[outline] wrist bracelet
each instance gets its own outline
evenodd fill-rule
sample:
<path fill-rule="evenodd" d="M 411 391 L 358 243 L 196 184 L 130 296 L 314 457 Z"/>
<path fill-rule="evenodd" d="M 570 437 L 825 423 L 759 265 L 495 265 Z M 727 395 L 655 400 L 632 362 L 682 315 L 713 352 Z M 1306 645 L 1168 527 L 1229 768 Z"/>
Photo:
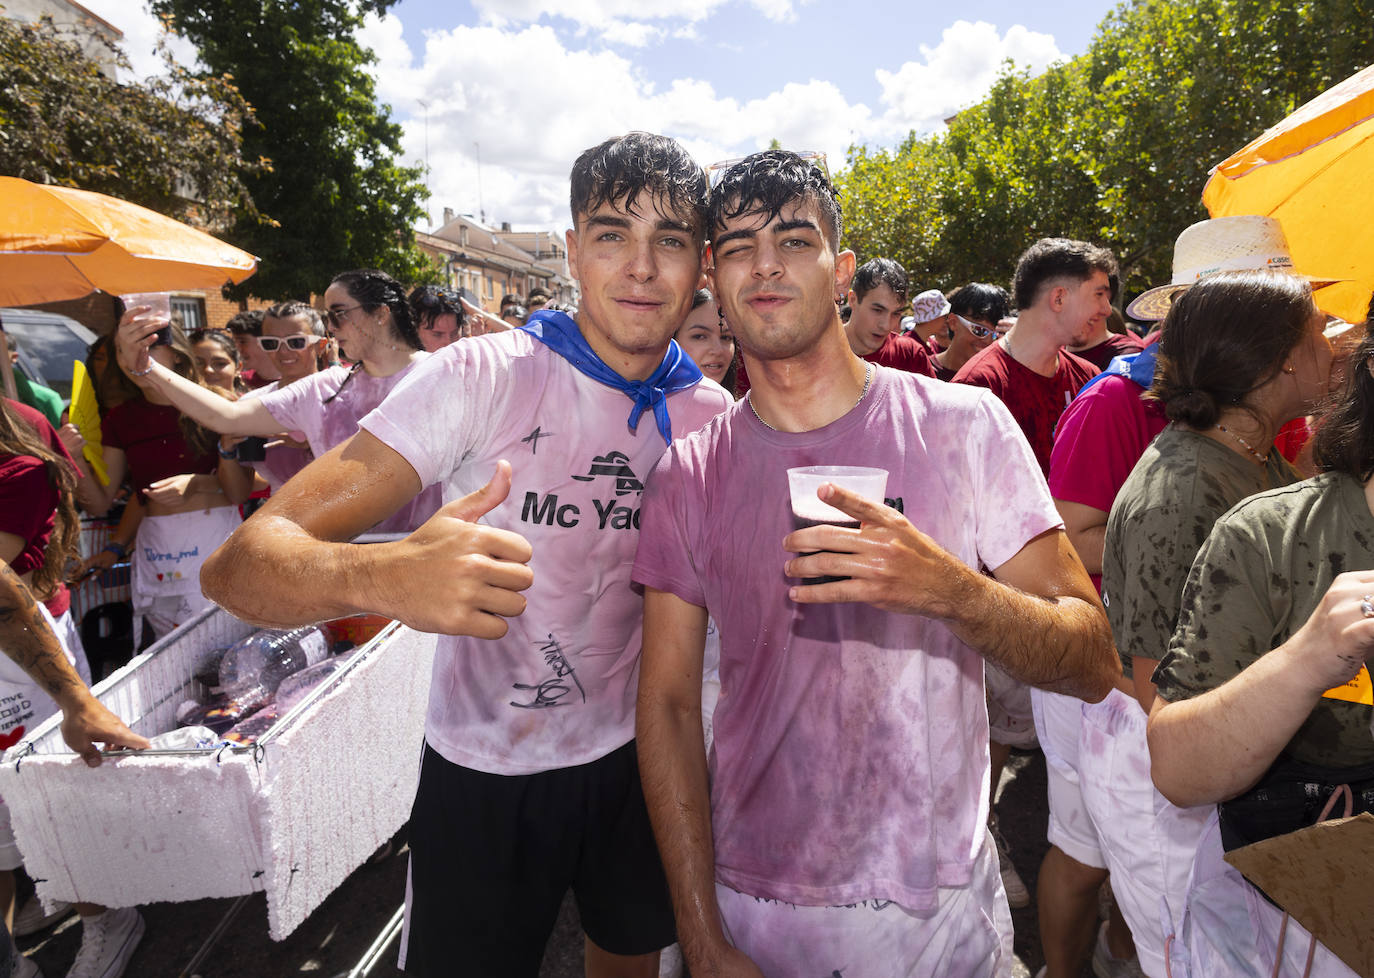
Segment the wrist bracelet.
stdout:
<path fill-rule="evenodd" d="M 124 545 L 112 540 L 102 548 L 102 552 L 109 552 L 116 556 L 118 559 L 123 560 L 127 555 L 127 549 Z"/>
<path fill-rule="evenodd" d="M 131 377 L 142 377 L 148 375 L 152 371 L 156 361 L 150 361 L 148 367 L 142 371 L 129 370 L 128 373 Z"/>
<path fill-rule="evenodd" d="M 237 447 L 225 450 L 222 446 L 218 448 L 219 458 L 228 460 L 237 459 Z"/>

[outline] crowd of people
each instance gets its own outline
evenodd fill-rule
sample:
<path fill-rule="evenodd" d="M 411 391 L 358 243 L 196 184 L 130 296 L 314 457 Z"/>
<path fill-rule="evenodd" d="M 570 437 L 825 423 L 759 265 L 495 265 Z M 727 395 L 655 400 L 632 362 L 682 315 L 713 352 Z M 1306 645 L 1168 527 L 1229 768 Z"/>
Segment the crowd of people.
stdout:
<path fill-rule="evenodd" d="M 1320 312 L 1321 280 L 1295 270 L 1278 222 L 1262 217 L 1218 218 L 1181 231 L 1172 280 L 1119 309 L 1120 271 L 1110 250 L 1062 237 L 1028 242 L 1008 283 L 971 282 L 916 293 L 898 261 L 844 251 L 840 201 L 813 159 L 775 149 L 706 171 L 669 138 L 634 132 L 587 149 L 572 166 L 568 261 L 581 293 L 576 309 L 551 306 L 547 295 L 507 296 L 493 315 L 446 288 L 406 289 L 379 270 L 341 272 L 313 303 L 283 302 L 189 336 L 147 307 L 130 307 L 88 361 L 102 409 L 102 478 L 90 470 L 77 429 L 0 402 L 0 610 L 38 595 L 44 646 L 0 641 L 25 673 L 0 678 L 49 692 L 74 749 L 144 744 L 90 698 L 63 592 L 79 507 L 100 516 L 123 504 L 109 548 L 86 559 L 89 572 L 132 557 L 136 622 L 161 637 L 213 602 L 246 619 L 288 627 L 369 611 L 439 634 L 413 818 L 402 968 L 413 975 L 535 975 L 564 894 L 575 894 L 592 978 L 693 976 L 1000 976 L 1012 973 L 1012 915 L 1032 898 L 997 827 L 997 786 L 1013 749 L 1044 751 L 1050 843 L 1034 894 L 1046 978 L 1101 976 L 1351 975 L 1355 973 L 1223 860 L 1223 853 L 1339 814 L 1374 810 L 1374 702 L 1365 662 L 1374 645 L 1374 335 Z M 786 470 L 809 465 L 871 466 L 888 472 L 881 501 L 826 483 L 818 494 L 851 524 L 794 522 Z M 72 977 L 119 975 L 142 928 L 136 912 L 81 905 L 87 931 Z"/>

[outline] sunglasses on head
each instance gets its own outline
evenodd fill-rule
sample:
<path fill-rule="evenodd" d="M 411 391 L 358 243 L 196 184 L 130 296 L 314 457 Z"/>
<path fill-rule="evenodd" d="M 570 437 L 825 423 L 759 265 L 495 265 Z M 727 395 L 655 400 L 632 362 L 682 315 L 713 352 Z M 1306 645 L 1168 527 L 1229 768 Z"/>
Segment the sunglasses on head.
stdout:
<path fill-rule="evenodd" d="M 713 189 L 722 181 L 727 171 L 748 157 L 737 157 L 713 163 L 706 168 L 709 187 Z M 801 160 L 820 169 L 827 183 L 831 181 L 826 154 L 822 152 L 804 150 L 793 152 Z"/>
<path fill-rule="evenodd" d="M 265 336 L 256 337 L 257 342 L 263 351 L 270 353 L 276 352 L 284 343 L 288 350 L 302 351 L 321 338 L 312 334 L 293 334 L 285 337 Z"/>

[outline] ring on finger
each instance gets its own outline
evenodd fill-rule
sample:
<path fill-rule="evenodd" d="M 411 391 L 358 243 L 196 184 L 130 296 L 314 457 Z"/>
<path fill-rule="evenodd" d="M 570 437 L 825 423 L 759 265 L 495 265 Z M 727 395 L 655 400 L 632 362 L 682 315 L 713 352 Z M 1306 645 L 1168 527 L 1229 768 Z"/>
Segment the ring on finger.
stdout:
<path fill-rule="evenodd" d="M 1374 595 L 1367 594 L 1362 597 L 1360 608 L 1361 615 L 1365 618 L 1374 618 Z"/>

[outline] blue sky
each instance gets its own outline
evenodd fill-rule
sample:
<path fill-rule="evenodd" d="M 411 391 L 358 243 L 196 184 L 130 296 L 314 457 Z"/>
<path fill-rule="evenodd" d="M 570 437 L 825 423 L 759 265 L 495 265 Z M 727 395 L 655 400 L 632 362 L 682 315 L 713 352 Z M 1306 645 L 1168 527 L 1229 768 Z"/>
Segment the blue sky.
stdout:
<path fill-rule="evenodd" d="M 400 0 L 385 18 L 370 19 L 360 38 L 375 51 L 378 94 L 405 128 L 404 151 L 407 162 L 424 162 L 427 124 L 431 218 L 438 223 L 444 207 L 522 228 L 566 228 L 566 173 L 578 151 L 631 127 L 662 132 L 680 139 L 703 164 L 749 152 L 776 138 L 788 148 L 823 150 L 836 170 L 851 142 L 882 148 L 895 145 L 912 129 L 926 133 L 986 91 L 1006 57 L 1035 70 L 1082 51 L 1114 4 L 1101 0 L 1067 0 L 1055 5 L 976 0 L 955 4 L 927 2 L 840 4 L 792 0 Z M 82 0 L 123 30 L 136 72 L 154 69 L 151 51 L 158 27 L 139 0 Z M 181 44 L 173 50 L 188 61 L 195 53 Z"/>

